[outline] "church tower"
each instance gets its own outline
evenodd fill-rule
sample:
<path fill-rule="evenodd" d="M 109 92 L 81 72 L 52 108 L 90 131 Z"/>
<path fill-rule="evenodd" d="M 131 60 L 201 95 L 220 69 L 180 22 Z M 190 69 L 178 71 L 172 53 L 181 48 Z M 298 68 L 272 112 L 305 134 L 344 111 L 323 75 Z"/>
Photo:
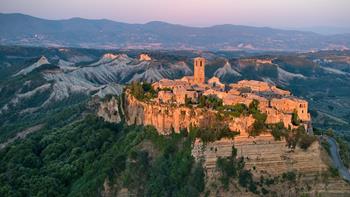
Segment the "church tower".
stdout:
<path fill-rule="evenodd" d="M 194 81 L 196 84 L 200 84 L 205 83 L 205 58 L 198 57 L 194 59 Z"/>

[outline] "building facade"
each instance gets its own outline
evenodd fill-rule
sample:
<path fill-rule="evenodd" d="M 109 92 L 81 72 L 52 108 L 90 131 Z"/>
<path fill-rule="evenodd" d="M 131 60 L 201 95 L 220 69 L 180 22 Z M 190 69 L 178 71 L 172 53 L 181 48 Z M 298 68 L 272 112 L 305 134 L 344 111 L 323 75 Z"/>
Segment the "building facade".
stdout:
<path fill-rule="evenodd" d="M 194 59 L 194 82 L 198 84 L 202 84 L 205 83 L 205 58 L 199 57 Z"/>

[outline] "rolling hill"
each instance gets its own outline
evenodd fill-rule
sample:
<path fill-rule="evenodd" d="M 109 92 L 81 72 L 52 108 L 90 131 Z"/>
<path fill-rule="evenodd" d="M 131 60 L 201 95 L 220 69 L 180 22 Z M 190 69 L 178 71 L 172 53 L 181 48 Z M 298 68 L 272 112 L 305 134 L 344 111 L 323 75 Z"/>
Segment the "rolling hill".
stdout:
<path fill-rule="evenodd" d="M 247 50 L 256 51 L 260 50 L 271 51 L 305 51 L 327 49 L 346 49 L 350 48 L 350 34 L 330 35 L 323 35 L 310 32 L 297 31 L 274 29 L 266 27 L 255 27 L 232 25 L 220 25 L 208 27 L 192 27 L 155 21 L 144 24 L 130 24 L 112 21 L 103 19 L 99 20 L 91 20 L 79 18 L 73 18 L 65 20 L 47 20 L 21 14 L 0 14 L 0 42 L 3 46 L 7 44 L 16 45 L 55 46 L 98 48 L 151 49 L 190 49 L 213 50 Z"/>

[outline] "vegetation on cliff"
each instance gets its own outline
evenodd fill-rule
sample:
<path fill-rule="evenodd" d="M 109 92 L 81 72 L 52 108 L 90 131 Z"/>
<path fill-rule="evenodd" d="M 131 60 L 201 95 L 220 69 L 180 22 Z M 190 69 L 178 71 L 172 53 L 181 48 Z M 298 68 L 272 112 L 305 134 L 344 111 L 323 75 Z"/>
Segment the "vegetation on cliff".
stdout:
<path fill-rule="evenodd" d="M 129 158 L 126 163 L 126 169 L 122 174 L 123 186 L 138 195 L 155 196 L 198 196 L 200 192 L 204 190 L 204 172 L 200 163 L 195 163 L 191 153 L 191 145 L 194 139 L 194 135 L 183 132 L 179 134 L 174 133 L 169 136 L 164 136 L 158 135 L 154 128 L 146 127 L 146 130 L 142 136 L 146 140 L 150 140 L 155 148 L 159 153 L 153 158 L 149 157 L 147 153 L 134 148 L 129 154 Z M 151 162 L 147 162 L 147 157 Z"/>
<path fill-rule="evenodd" d="M 233 145 L 232 149 L 232 153 L 230 157 L 226 158 L 218 158 L 216 163 L 217 167 L 221 173 L 220 180 L 223 185 L 224 188 L 227 189 L 231 178 L 237 178 L 241 171 L 243 170 L 244 166 L 244 159 L 242 158 L 237 158 L 237 150 Z"/>
<path fill-rule="evenodd" d="M 139 100 L 144 101 L 144 100 L 148 101 L 153 98 L 156 98 L 157 96 L 157 91 L 153 89 L 152 85 L 150 83 L 144 82 L 139 82 L 133 81 L 128 87 L 130 90 L 131 95 L 132 95 Z"/>
<path fill-rule="evenodd" d="M 245 116 L 249 115 L 249 110 L 247 106 L 245 104 L 239 103 L 240 104 L 232 105 L 226 105 L 220 108 L 218 108 L 218 110 L 223 117 L 229 117 L 231 116 L 236 117 L 240 117 L 241 115 Z"/>
<path fill-rule="evenodd" d="M 200 96 L 199 101 L 198 107 L 204 108 L 202 107 L 204 107 L 212 109 L 218 109 L 218 108 L 223 106 L 223 100 L 219 98 L 214 95 L 207 95 L 209 96 L 202 95 L 204 96 Z"/>
<path fill-rule="evenodd" d="M 207 127 L 206 127 L 201 128 L 195 127 L 190 128 L 190 132 L 194 134 L 191 134 L 198 138 L 204 143 L 213 142 L 219 140 L 223 138 L 228 138 L 232 139 L 237 135 L 240 133 L 230 131 L 230 130 L 227 125 L 219 122 L 217 122 L 217 124 L 210 125 Z"/>
<path fill-rule="evenodd" d="M 298 126 L 300 125 L 300 119 L 299 118 L 296 110 L 294 110 L 292 114 L 292 120 L 291 121 L 293 125 Z"/>
<path fill-rule="evenodd" d="M 290 129 L 285 128 L 282 122 L 275 124 L 271 124 L 267 126 L 271 131 L 271 133 L 274 137 L 275 140 L 281 140 L 282 138 L 286 139 L 287 143 L 289 147 L 294 149 L 297 145 L 301 148 L 305 150 L 316 140 L 316 137 L 308 134 L 303 126 L 299 126 L 298 128 L 292 129 L 288 128 Z"/>
<path fill-rule="evenodd" d="M 216 163 L 217 168 L 220 173 L 220 177 L 219 179 L 224 189 L 229 189 L 230 184 L 234 181 L 238 182 L 239 185 L 249 191 L 256 194 L 266 194 L 269 192 L 263 186 L 264 181 L 263 177 L 261 178 L 260 183 L 254 180 L 252 172 L 250 170 L 244 169 L 245 161 L 244 163 L 244 158 L 237 158 L 237 150 L 233 145 L 232 149 L 232 153 L 230 157 L 223 158 L 219 157 Z M 260 188 L 258 187 L 261 186 Z"/>
<path fill-rule="evenodd" d="M 266 125 L 265 122 L 267 118 L 267 116 L 266 114 L 261 112 L 258 107 L 259 105 L 259 101 L 255 100 L 254 100 L 250 103 L 249 107 L 249 111 L 251 115 L 252 114 L 255 120 L 253 124 L 253 128 L 249 131 L 249 134 L 252 136 L 256 136 L 260 135 L 260 133 L 266 129 Z"/>

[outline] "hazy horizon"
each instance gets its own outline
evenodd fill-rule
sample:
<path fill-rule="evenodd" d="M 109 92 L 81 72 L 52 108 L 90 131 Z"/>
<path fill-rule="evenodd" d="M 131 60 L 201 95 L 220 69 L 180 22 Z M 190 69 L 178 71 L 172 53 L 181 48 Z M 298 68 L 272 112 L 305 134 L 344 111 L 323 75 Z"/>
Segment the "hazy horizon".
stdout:
<path fill-rule="evenodd" d="M 279 28 L 284 29 L 306 30 L 319 32 L 322 31 L 334 31 L 340 33 L 350 32 L 350 24 L 348 20 L 350 16 L 348 9 L 350 6 L 350 1 L 344 0 L 308 0 L 307 2 L 303 0 L 285 0 L 282 2 L 279 0 L 215 0 L 179 0 L 175 1 L 169 0 L 164 0 L 160 2 L 155 0 L 132 0 L 124 1 L 102 0 L 98 1 L 86 0 L 67 1 L 65 0 L 57 1 L 33 0 L 29 1 L 13 0 L 2 0 L 0 12 L 5 13 L 20 13 L 46 19 L 67 19 L 77 17 L 89 19 L 107 19 L 120 22 L 131 23 L 146 23 L 152 21 L 161 21 L 174 24 L 179 24 L 188 26 L 203 27 L 226 24 Z"/>

